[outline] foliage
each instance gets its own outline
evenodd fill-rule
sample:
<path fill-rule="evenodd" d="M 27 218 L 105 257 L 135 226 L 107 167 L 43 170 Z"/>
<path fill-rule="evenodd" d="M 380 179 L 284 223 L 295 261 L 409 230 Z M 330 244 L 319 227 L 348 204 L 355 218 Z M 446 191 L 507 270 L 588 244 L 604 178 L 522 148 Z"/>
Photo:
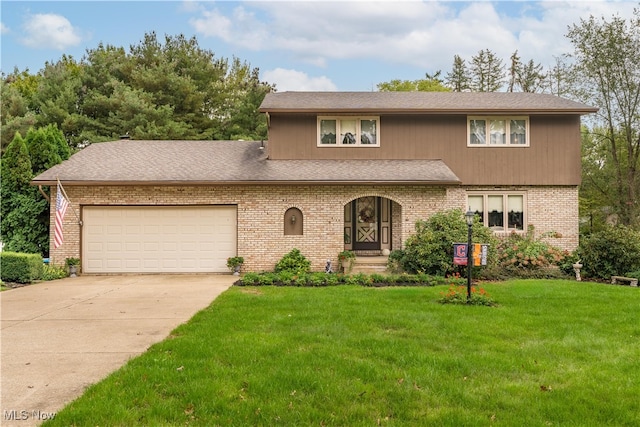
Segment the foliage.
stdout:
<path fill-rule="evenodd" d="M 35 280 L 39 280 L 42 276 L 43 270 L 43 264 L 42 257 L 38 254 L 21 253 L 4 251 L 0 253 L 1 277 L 1 281 L 21 283 L 31 283 Z"/>
<path fill-rule="evenodd" d="M 356 257 L 355 252 L 350 250 L 344 250 L 338 254 L 338 258 L 340 262 L 347 260 L 354 260 Z"/>
<path fill-rule="evenodd" d="M 378 91 L 383 92 L 411 92 L 415 91 L 430 92 L 447 92 L 451 90 L 443 84 L 444 82 L 439 78 L 441 71 L 437 71 L 434 75 L 427 74 L 425 79 L 411 80 L 403 80 L 395 79 L 388 82 L 379 83 L 377 86 Z"/>
<path fill-rule="evenodd" d="M 277 262 L 274 270 L 276 273 L 281 272 L 288 272 L 296 274 L 301 274 L 309 272 L 311 267 L 311 262 L 301 253 L 299 249 L 295 248 L 285 255 Z"/>
<path fill-rule="evenodd" d="M 498 248 L 498 258 L 501 266 L 505 268 L 513 268 L 533 270 L 537 269 L 546 268 L 550 266 L 559 266 L 569 255 L 568 251 L 562 251 L 543 240 L 554 233 L 543 234 L 540 238 L 536 238 L 533 226 L 530 226 L 526 234 L 511 233 L 508 237 L 499 243 Z"/>
<path fill-rule="evenodd" d="M 616 15 L 608 21 L 591 16 L 587 19 L 581 19 L 579 24 L 570 25 L 567 36 L 573 45 L 575 64 L 573 70 L 577 76 L 573 90 L 582 101 L 599 106 L 599 113 L 593 118 L 596 122 L 592 137 L 601 154 L 597 160 L 600 169 L 592 169 L 592 173 L 599 177 L 594 180 L 607 184 L 600 187 L 610 195 L 609 202 L 622 225 L 637 225 L 640 216 L 639 203 L 637 203 L 638 187 L 638 171 L 640 156 L 640 49 L 640 9 L 635 9 L 633 15 L 627 20 Z"/>
<path fill-rule="evenodd" d="M 479 51 L 476 55 L 472 57 L 471 66 L 471 76 L 470 85 L 473 91 L 478 92 L 495 92 L 499 90 L 504 83 L 505 75 L 505 71 L 502 59 L 498 58 L 494 52 L 489 49 L 484 49 Z"/>
<path fill-rule="evenodd" d="M 304 286 L 311 287 L 344 285 L 371 286 L 381 287 L 386 286 L 434 286 L 449 283 L 462 283 L 463 279 L 454 279 L 424 274 L 373 274 L 369 275 L 361 273 L 351 275 L 347 274 L 329 274 L 321 272 L 315 272 L 295 274 L 289 271 L 284 271 L 279 273 L 271 272 L 256 273 L 252 272 L 247 273 L 235 283 L 239 286 Z"/>
<path fill-rule="evenodd" d="M 62 267 L 54 265 L 44 265 L 41 280 L 46 281 L 55 280 L 67 277 L 68 275 L 67 271 Z"/>
<path fill-rule="evenodd" d="M 416 232 L 407 239 L 400 263 L 403 270 L 412 273 L 425 273 L 433 275 L 444 276 L 458 271 L 453 264 L 453 244 L 467 242 L 468 227 L 461 209 L 455 209 L 436 213 L 426 220 L 420 220 L 416 222 Z M 476 218 L 473 225 L 473 243 L 483 243 L 489 245 L 488 263 L 494 262 L 495 256 L 496 240 L 491 230 L 481 225 Z"/>
<path fill-rule="evenodd" d="M 388 257 L 387 267 L 387 271 L 394 273 L 401 273 L 403 270 L 402 265 L 402 261 L 405 255 L 403 249 L 396 249 L 391 251 Z"/>
<path fill-rule="evenodd" d="M 80 62 L 64 54 L 60 60 L 46 64 L 37 75 L 16 71 L 2 79 L 2 129 L 3 151 L 15 131 L 25 132 L 29 123 L 42 127 L 55 124 L 63 133 L 68 146 L 81 148 L 88 143 L 117 139 L 126 133 L 133 139 L 200 140 L 263 139 L 267 136 L 266 117 L 257 110 L 265 94 L 273 90 L 272 86 L 259 80 L 259 70 L 236 58 L 217 58 L 212 51 L 200 47 L 195 37 L 189 39 L 183 35 L 158 37 L 155 32 L 145 34 L 142 40 L 128 49 L 99 43 L 97 47 L 88 50 Z M 45 152 L 45 158 L 50 158 L 50 152 Z"/>
<path fill-rule="evenodd" d="M 236 267 L 242 265 L 244 262 L 244 258 L 240 256 L 236 256 L 232 257 L 228 257 L 226 263 L 227 267 L 233 271 Z"/>
<path fill-rule="evenodd" d="M 440 293 L 442 297 L 437 301 L 443 304 L 468 305 L 492 306 L 496 306 L 497 304 L 484 288 L 479 286 L 472 286 L 470 298 L 467 298 L 467 287 L 463 285 L 456 286 L 453 284 L 449 286 L 448 290 Z"/>
<path fill-rule="evenodd" d="M 0 201 L 1 205 L 0 220 L 4 221 L 8 214 L 15 208 L 20 205 L 21 200 L 14 199 L 13 197 L 29 190 L 29 184 L 33 176 L 32 173 L 31 163 L 26 143 L 18 132 L 7 148 L 2 157 L 1 168 L 1 181 L 0 192 L 1 196 Z M 0 228 L 3 243 L 8 242 L 7 225 L 3 224 Z"/>
<path fill-rule="evenodd" d="M 15 194 L 11 197 L 11 201 L 15 207 L 7 214 L 2 219 L 2 237 L 5 250 L 17 252 L 36 253 L 46 256 L 49 252 L 49 223 L 43 219 L 43 215 L 48 217 L 49 204 L 38 192 L 33 186 L 27 194 Z"/>
<path fill-rule="evenodd" d="M 511 64 L 508 71 L 510 76 L 507 92 L 512 92 L 518 88 L 523 92 L 538 92 L 544 88 L 546 76 L 543 72 L 543 68 L 541 64 L 535 64 L 532 59 L 523 64 L 516 50 L 511 57 Z"/>
<path fill-rule="evenodd" d="M 613 275 L 623 275 L 627 272 L 640 269 L 640 232 L 636 231 L 629 227 L 619 226 L 609 226 L 601 231 L 595 232 L 581 240 L 579 250 L 579 256 L 583 264 L 582 273 L 585 277 L 608 279 Z"/>
<path fill-rule="evenodd" d="M 67 267 L 74 266 L 79 266 L 80 264 L 80 258 L 74 257 L 69 257 L 65 259 L 65 264 Z"/>
<path fill-rule="evenodd" d="M 2 217 L 0 225 L 1 230 L 0 234 L 7 250 L 18 252 L 39 253 L 45 256 L 49 254 L 49 230 L 50 226 L 49 205 L 37 188 L 29 185 L 33 175 L 41 172 L 59 163 L 69 157 L 70 152 L 61 132 L 57 129 L 56 125 L 50 125 L 43 128 L 29 130 L 25 139 L 18 133 L 5 152 L 2 158 Z"/>
<path fill-rule="evenodd" d="M 471 79 L 470 72 L 468 69 L 464 59 L 462 59 L 459 55 L 455 55 L 451 72 L 447 74 L 445 78 L 448 86 L 455 92 L 464 92 L 470 90 Z"/>
<path fill-rule="evenodd" d="M 28 129 L 36 124 L 36 116 L 34 105 L 31 101 L 38 87 L 38 76 L 30 75 L 26 70 L 22 72 L 16 70 L 11 75 L 6 77 L 3 74 L 0 78 L 0 121 L 1 125 L 0 129 L 1 149 L 3 155 L 8 146 L 18 133 L 26 135 Z"/>

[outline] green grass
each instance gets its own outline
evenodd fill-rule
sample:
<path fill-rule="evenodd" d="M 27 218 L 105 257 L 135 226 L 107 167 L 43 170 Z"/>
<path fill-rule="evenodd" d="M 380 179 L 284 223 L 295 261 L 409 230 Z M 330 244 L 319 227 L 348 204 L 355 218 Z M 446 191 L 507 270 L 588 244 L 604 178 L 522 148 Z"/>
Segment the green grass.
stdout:
<path fill-rule="evenodd" d="M 418 288 L 368 288 L 349 286 L 318 288 L 273 287 L 231 288 L 189 322 L 175 330 L 170 338 L 156 345 L 95 386 L 61 412 L 47 425 L 110 426 L 148 425 L 297 426 L 425 426 L 549 426 L 640 426 L 640 290 L 628 287 L 565 281 L 521 281 L 483 285 L 500 305 L 496 307 L 442 305 L 437 302 L 446 286 Z"/>

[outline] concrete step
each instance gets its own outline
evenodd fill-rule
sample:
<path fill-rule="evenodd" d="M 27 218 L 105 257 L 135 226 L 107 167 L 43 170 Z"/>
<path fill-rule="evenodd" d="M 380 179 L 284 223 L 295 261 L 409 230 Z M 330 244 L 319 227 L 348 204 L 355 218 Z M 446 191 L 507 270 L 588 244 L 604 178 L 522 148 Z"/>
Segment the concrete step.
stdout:
<path fill-rule="evenodd" d="M 367 274 L 376 273 L 385 273 L 387 268 L 388 256 L 357 256 L 354 261 L 351 272 L 351 274 L 363 273 Z"/>

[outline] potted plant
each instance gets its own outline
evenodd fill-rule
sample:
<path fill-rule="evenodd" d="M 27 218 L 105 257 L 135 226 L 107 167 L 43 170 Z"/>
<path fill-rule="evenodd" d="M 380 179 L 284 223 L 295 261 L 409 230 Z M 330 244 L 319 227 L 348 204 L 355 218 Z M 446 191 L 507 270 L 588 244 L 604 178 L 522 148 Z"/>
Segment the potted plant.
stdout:
<path fill-rule="evenodd" d="M 345 273 L 349 271 L 351 269 L 353 262 L 354 261 L 356 257 L 355 252 L 354 252 L 350 250 L 345 250 L 341 252 L 340 252 L 338 256 L 338 259 Z"/>
<path fill-rule="evenodd" d="M 70 257 L 65 259 L 65 264 L 68 269 L 69 273 L 69 277 L 77 277 L 78 269 L 80 265 L 80 258 Z"/>
<path fill-rule="evenodd" d="M 232 257 L 227 258 L 227 266 L 233 273 L 233 275 L 239 275 L 240 270 L 242 265 L 244 262 L 244 258 L 240 256 L 236 256 Z"/>

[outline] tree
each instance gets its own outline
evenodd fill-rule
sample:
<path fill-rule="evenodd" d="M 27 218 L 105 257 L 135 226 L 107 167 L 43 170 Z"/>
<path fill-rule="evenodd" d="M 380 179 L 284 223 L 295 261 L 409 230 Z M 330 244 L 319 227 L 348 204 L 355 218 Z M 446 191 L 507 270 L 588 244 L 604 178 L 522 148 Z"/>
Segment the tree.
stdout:
<path fill-rule="evenodd" d="M 535 93 L 544 89 L 546 81 L 546 75 L 543 71 L 543 68 L 541 64 L 535 64 L 533 60 L 529 60 L 527 63 L 522 65 L 520 73 L 517 82 L 522 92 Z"/>
<path fill-rule="evenodd" d="M 29 153 L 32 169 L 34 176 L 63 161 L 59 153 L 60 149 L 57 144 L 57 141 L 48 134 L 45 128 L 36 129 L 32 128 L 27 133 L 25 140 Z"/>
<path fill-rule="evenodd" d="M 585 20 L 581 19 L 580 24 L 570 26 L 567 35 L 574 47 L 573 57 L 575 61 L 574 71 L 579 78 L 576 82 L 576 93 L 585 102 L 599 106 L 600 110 L 595 119 L 597 126 L 591 136 L 597 144 L 606 148 L 607 155 L 602 161 L 609 162 L 603 170 L 611 169 L 613 173 L 608 187 L 615 195 L 612 208 L 617 215 L 620 222 L 626 225 L 638 225 L 639 204 L 637 199 L 638 189 L 638 162 L 640 155 L 640 48 L 640 11 L 636 8 L 632 17 L 627 21 L 617 16 L 608 21 L 591 17 Z"/>
<path fill-rule="evenodd" d="M 428 73 L 425 74 L 426 79 L 408 80 L 395 79 L 388 82 L 383 82 L 378 84 L 377 89 L 382 92 L 400 91 L 403 92 L 417 91 L 430 92 L 447 92 L 451 90 L 444 85 L 444 81 L 440 78 L 441 70 L 438 70 L 432 75 Z"/>
<path fill-rule="evenodd" d="M 18 132 L 2 157 L 1 169 L 2 173 L 1 200 L 1 211 L 0 234 L 5 250 L 20 252 L 39 253 L 44 254 L 48 253 L 48 214 L 46 224 L 40 222 L 42 211 L 48 212 L 48 204 L 29 183 L 33 175 L 27 147 L 25 141 Z"/>
<path fill-rule="evenodd" d="M 488 49 L 484 50 L 480 50 L 476 56 L 472 57 L 471 76 L 470 86 L 473 91 L 478 92 L 494 92 L 499 90 L 502 86 L 504 82 L 505 74 L 504 66 L 502 60 L 497 57 L 495 53 Z"/>
<path fill-rule="evenodd" d="M 464 59 L 462 59 L 459 55 L 455 55 L 454 58 L 452 71 L 446 75 L 445 79 L 449 87 L 455 92 L 462 92 L 470 90 L 470 82 L 471 80 L 469 72 Z"/>
<path fill-rule="evenodd" d="M 509 73 L 510 77 L 507 92 L 513 92 L 516 85 L 519 80 L 522 73 L 523 66 L 519 56 L 517 49 L 512 55 L 510 59 L 511 63 L 509 69 Z"/>
<path fill-rule="evenodd" d="M 2 158 L 2 217 L 0 225 L 2 240 L 7 250 L 37 253 L 47 256 L 49 249 L 49 204 L 37 188 L 29 185 L 33 176 L 44 171 L 66 159 L 70 156 L 70 150 L 62 133 L 54 123 L 42 128 L 29 130 L 24 140 L 18 132 Z M 48 192 L 48 187 L 42 190 Z"/>
<path fill-rule="evenodd" d="M 36 115 L 32 108 L 32 98 L 34 89 L 33 84 L 37 85 L 37 80 L 29 77 L 27 71 L 20 74 L 17 70 L 12 74 L 6 77 L 3 75 L 0 79 L 0 108 L 1 126 L 0 130 L 1 146 L 1 151 L 3 154 L 17 133 L 26 134 L 29 128 L 35 125 L 36 121 Z M 23 74 L 27 73 L 27 77 Z"/>
<path fill-rule="evenodd" d="M 13 201 L 13 195 L 24 193 L 29 188 L 29 184 L 33 176 L 31 163 L 26 143 L 18 132 L 3 154 L 1 165 L 1 177 L 2 185 L 0 186 L 1 194 L 1 215 L 3 220 L 16 204 Z M 6 227 L 1 227 L 1 231 L 5 231 Z M 7 240 L 3 238 L 4 243 Z"/>

